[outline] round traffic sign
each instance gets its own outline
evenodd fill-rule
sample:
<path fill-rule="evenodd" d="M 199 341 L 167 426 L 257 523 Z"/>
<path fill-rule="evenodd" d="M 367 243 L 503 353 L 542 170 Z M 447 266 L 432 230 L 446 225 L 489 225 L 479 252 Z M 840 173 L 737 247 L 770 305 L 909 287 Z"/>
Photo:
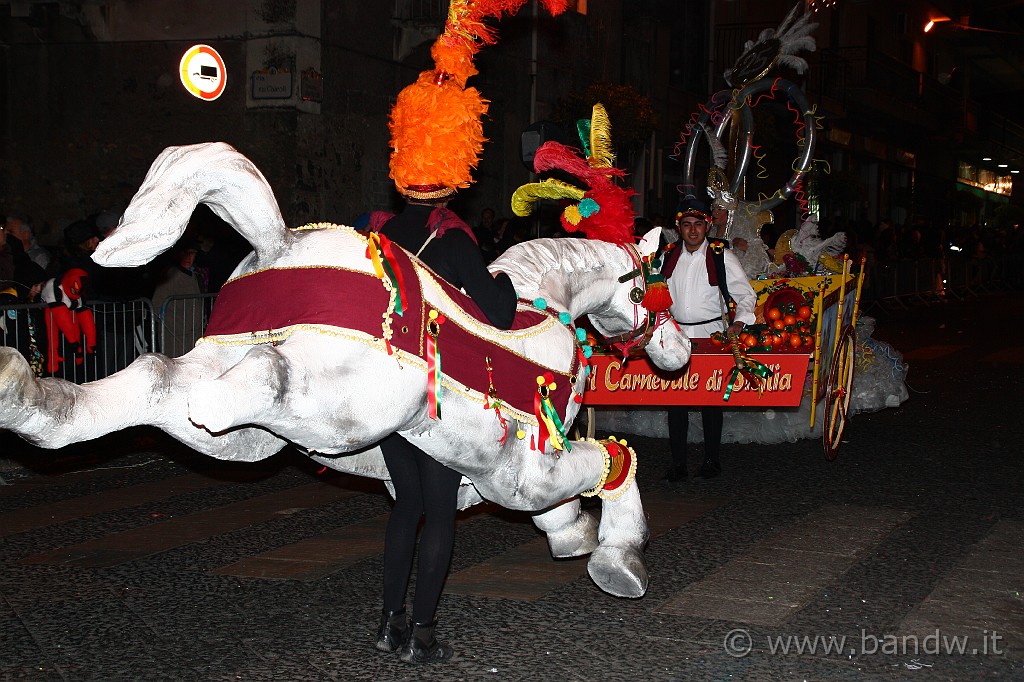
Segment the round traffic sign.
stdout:
<path fill-rule="evenodd" d="M 208 101 L 216 100 L 224 91 L 227 81 L 227 74 L 224 62 L 218 52 L 211 47 L 201 44 L 194 46 L 187 50 L 181 59 L 179 69 L 181 82 L 189 93 L 198 98 Z"/>

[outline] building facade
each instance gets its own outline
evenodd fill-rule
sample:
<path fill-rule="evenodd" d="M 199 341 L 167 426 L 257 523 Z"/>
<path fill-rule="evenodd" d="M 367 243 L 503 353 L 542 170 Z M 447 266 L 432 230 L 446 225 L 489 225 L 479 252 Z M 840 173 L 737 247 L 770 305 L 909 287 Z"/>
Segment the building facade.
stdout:
<path fill-rule="evenodd" d="M 270 180 L 289 225 L 319 220 L 349 223 L 366 210 L 394 208 L 398 198 L 388 177 L 388 113 L 397 93 L 430 64 L 429 47 L 447 16 L 446 0 L 396 0 L 364 3 L 284 0 L 101 0 L 62 2 L 0 2 L 0 207 L 32 216 L 43 243 L 57 243 L 64 225 L 96 212 L 126 205 L 158 152 L 169 146 L 216 140 L 227 141 L 251 158 Z M 1021 52 L 1022 10 L 1013 3 L 946 1 L 804 0 L 818 24 L 807 73 L 778 72 L 806 92 L 820 126 L 813 176 L 801 190 L 802 205 L 792 200 L 777 210 L 777 230 L 791 227 L 805 206 L 836 222 L 925 219 L 935 223 L 992 221 L 1000 205 L 1023 203 L 1019 180 L 1024 131 L 1013 103 L 1023 88 Z M 596 82 L 629 85 L 649 102 L 656 125 L 639 153 L 621 156 L 638 191 L 637 208 L 645 216 L 674 213 L 684 176 L 679 161 L 681 133 L 711 95 L 727 88 L 721 75 L 760 31 L 776 27 L 793 0 L 576 0 L 560 18 L 549 17 L 530 0 L 516 16 L 498 22 L 499 44 L 484 48 L 476 59 L 480 74 L 470 81 L 492 103 L 484 125 L 488 141 L 472 188 L 461 193 L 455 206 L 472 224 L 485 206 L 507 216 L 509 196 L 530 174 L 522 159 L 525 130 L 556 115 L 560 101 Z M 791 171 L 799 137 L 785 95 L 762 101 L 756 117 L 760 161 L 748 172 L 743 191 L 748 198 L 771 194 Z M 180 82 L 181 57 L 195 44 L 209 45 L 223 57 L 227 83 L 217 100 L 193 97 Z M 709 163 L 702 151 L 697 179 Z"/>
<path fill-rule="evenodd" d="M 403 0 L 364 3 L 281 0 L 222 0 L 216 3 L 194 0 L 113 0 L 106 2 L 0 2 L 0 91 L 2 98 L 0 178 L 3 210 L 28 213 L 44 243 L 58 243 L 63 226 L 93 213 L 126 205 L 157 155 L 166 147 L 209 141 L 227 141 L 255 162 L 270 182 L 289 225 L 322 220 L 349 223 L 366 210 L 394 208 L 398 198 L 388 177 L 388 115 L 396 94 L 432 64 L 428 50 L 447 17 L 447 1 Z M 477 58 L 481 74 L 470 81 L 491 103 L 484 134 L 489 138 L 474 187 L 461 193 L 457 207 L 471 223 L 488 206 L 505 215 L 512 191 L 530 177 L 520 158 L 521 132 L 534 120 L 547 118 L 561 95 L 598 78 L 618 81 L 620 1 L 589 8 L 583 3 L 555 19 L 527 4 L 518 15 L 498 22 L 499 44 L 485 48 Z M 215 49 L 223 58 L 226 84 L 221 95 L 211 101 L 192 96 L 179 79 L 182 56 L 199 43 Z"/>

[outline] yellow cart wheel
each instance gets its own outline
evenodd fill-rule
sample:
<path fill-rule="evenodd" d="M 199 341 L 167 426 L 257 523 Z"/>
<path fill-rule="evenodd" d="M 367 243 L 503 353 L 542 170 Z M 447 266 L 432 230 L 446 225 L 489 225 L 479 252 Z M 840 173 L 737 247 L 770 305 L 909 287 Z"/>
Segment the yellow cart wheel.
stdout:
<path fill-rule="evenodd" d="M 845 327 L 840 334 L 830 366 L 828 382 L 826 386 L 823 438 L 824 453 L 827 460 L 832 462 L 836 459 L 843 434 L 847 424 L 852 393 L 852 385 L 855 363 L 855 336 L 853 325 Z"/>

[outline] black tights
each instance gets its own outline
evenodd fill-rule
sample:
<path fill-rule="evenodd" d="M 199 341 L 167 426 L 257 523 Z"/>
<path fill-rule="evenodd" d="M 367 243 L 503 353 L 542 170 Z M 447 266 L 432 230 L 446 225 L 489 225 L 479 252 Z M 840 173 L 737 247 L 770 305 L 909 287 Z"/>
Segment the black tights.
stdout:
<path fill-rule="evenodd" d="M 668 422 L 671 452 L 674 464 L 685 467 L 687 456 L 687 443 L 689 427 L 689 408 L 685 406 L 669 406 L 668 411 Z M 716 406 L 701 406 L 704 437 L 704 444 L 705 460 L 711 462 L 718 463 L 724 416 L 723 408 Z"/>
<path fill-rule="evenodd" d="M 412 569 L 413 559 L 416 552 L 416 536 L 421 516 L 425 516 L 424 527 L 420 538 L 415 597 L 413 604 L 413 622 L 432 623 L 449 568 L 453 549 L 458 490 L 461 474 L 439 463 L 397 434 L 392 434 L 380 444 L 395 491 L 396 501 L 387 525 L 384 556 L 384 610 L 396 611 L 403 607 Z"/>

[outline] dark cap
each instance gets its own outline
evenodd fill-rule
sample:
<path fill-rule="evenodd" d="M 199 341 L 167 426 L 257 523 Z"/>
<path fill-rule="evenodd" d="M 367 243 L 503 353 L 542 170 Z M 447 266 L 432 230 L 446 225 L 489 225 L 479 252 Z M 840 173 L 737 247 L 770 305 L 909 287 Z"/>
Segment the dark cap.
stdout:
<path fill-rule="evenodd" d="M 79 245 L 94 237 L 100 236 L 94 224 L 87 220 L 79 220 L 67 226 L 64 230 L 64 234 L 65 242 L 69 245 Z"/>
<path fill-rule="evenodd" d="M 678 224 L 682 217 L 689 215 L 696 216 L 706 221 L 710 221 L 707 204 L 692 195 L 687 195 L 680 200 L 676 215 L 676 223 Z"/>
<path fill-rule="evenodd" d="M 190 251 L 198 252 L 202 249 L 200 243 L 197 239 L 189 238 L 184 238 L 177 242 L 172 249 L 173 252 L 178 253 L 183 253 Z"/>

